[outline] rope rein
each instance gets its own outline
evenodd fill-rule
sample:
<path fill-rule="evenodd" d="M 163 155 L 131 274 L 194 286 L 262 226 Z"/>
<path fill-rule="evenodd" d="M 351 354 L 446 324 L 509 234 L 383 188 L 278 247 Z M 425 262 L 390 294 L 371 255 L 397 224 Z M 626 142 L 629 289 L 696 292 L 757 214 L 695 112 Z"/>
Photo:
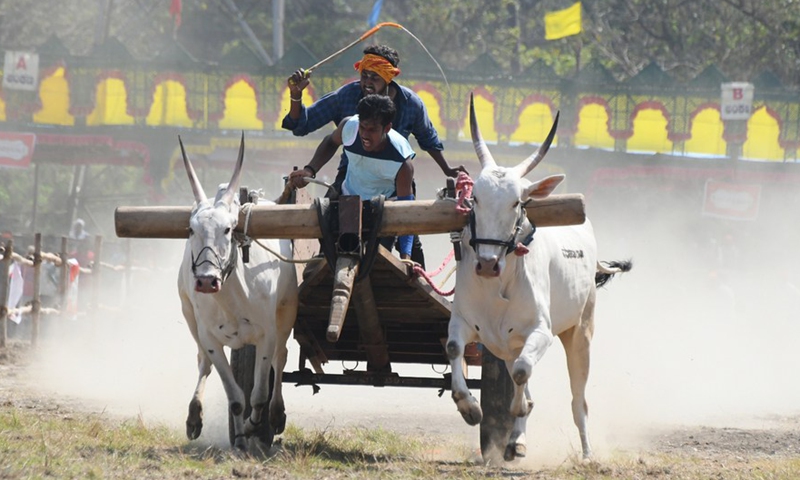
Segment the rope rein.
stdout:
<path fill-rule="evenodd" d="M 251 216 L 253 203 L 247 203 L 241 206 L 245 213 L 245 222 L 243 232 L 244 241 L 241 243 L 244 245 L 254 242 L 265 250 L 277 257 L 280 260 L 287 263 L 296 264 L 309 263 L 318 259 L 313 257 L 306 259 L 289 259 L 264 244 L 258 239 L 254 239 L 248 236 L 247 233 Z"/>

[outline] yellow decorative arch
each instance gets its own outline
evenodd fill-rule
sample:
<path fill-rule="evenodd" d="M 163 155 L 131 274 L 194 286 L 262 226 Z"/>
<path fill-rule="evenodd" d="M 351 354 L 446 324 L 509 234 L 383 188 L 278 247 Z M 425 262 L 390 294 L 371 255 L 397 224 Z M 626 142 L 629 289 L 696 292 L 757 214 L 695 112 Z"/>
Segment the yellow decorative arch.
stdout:
<path fill-rule="evenodd" d="M 4 101 L 0 97 L 0 121 L 5 121 L 7 120 L 6 113 L 6 106 Z"/>
<path fill-rule="evenodd" d="M 476 119 L 477 119 L 481 134 L 484 140 L 488 142 L 498 142 L 498 134 L 496 130 L 494 118 L 494 105 L 491 99 L 484 94 L 476 92 L 474 96 L 474 103 Z M 458 136 L 468 140 L 470 136 L 469 114 L 465 121 Z"/>
<path fill-rule="evenodd" d="M 633 136 L 628 139 L 627 144 L 627 150 L 631 152 L 641 151 L 662 153 L 665 152 L 672 152 L 673 148 L 672 142 L 668 139 L 667 120 L 661 110 L 652 108 L 645 108 L 638 111 L 633 121 Z"/>
<path fill-rule="evenodd" d="M 153 102 L 149 113 L 146 119 L 147 126 L 163 126 L 167 125 L 172 126 L 191 127 L 193 124 L 187 113 L 186 91 L 182 84 L 173 80 L 165 80 L 157 85 L 153 97 Z"/>
<path fill-rule="evenodd" d="M 696 115 L 692 121 L 691 132 L 691 138 L 685 141 L 684 148 L 687 153 L 709 155 L 725 156 L 727 151 L 727 142 L 723 139 L 724 125 L 720 117 L 720 113 L 718 109 L 709 107 L 702 110 Z"/>
<path fill-rule="evenodd" d="M 575 146 L 582 146 L 606 149 L 613 149 L 615 143 L 614 139 L 608 132 L 608 123 L 609 119 L 607 111 L 604 105 L 594 103 L 590 103 L 583 106 L 579 113 L 577 131 L 574 137 L 574 142 Z"/>
<path fill-rule="evenodd" d="M 87 116 L 86 121 L 87 125 L 93 126 L 98 125 L 131 125 L 135 123 L 135 118 L 127 114 L 127 92 L 123 81 L 118 78 L 106 78 L 97 85 L 95 108 L 91 114 Z"/>
<path fill-rule="evenodd" d="M 74 117 L 69 114 L 69 86 L 65 76 L 65 69 L 59 66 L 51 75 L 43 79 L 40 83 L 39 91 L 42 107 L 39 111 L 33 114 L 32 118 L 35 123 L 62 125 L 74 125 Z"/>
<path fill-rule="evenodd" d="M 446 130 L 441 121 L 441 114 L 439 101 L 437 99 L 431 92 L 425 90 L 415 91 L 421 99 L 427 110 L 431 122 L 441 137 Z"/>
<path fill-rule="evenodd" d="M 517 128 L 510 137 L 510 141 L 515 142 L 540 144 L 545 140 L 552 126 L 553 120 L 553 116 L 550 105 L 542 102 L 535 102 L 525 107 L 519 115 L 519 124 Z M 557 135 L 552 144 L 557 146 Z"/>
<path fill-rule="evenodd" d="M 241 79 L 233 84 L 226 90 L 224 102 L 225 106 L 224 115 L 218 124 L 219 128 L 227 129 L 263 130 L 264 122 L 257 117 L 258 103 L 255 90 L 245 80 Z"/>
<path fill-rule="evenodd" d="M 777 120 L 768 113 L 766 107 L 761 107 L 753 113 L 747 124 L 747 139 L 743 146 L 742 157 L 747 158 L 774 161 L 784 161 L 785 152 L 778 142 L 780 131 L 780 127 Z"/>

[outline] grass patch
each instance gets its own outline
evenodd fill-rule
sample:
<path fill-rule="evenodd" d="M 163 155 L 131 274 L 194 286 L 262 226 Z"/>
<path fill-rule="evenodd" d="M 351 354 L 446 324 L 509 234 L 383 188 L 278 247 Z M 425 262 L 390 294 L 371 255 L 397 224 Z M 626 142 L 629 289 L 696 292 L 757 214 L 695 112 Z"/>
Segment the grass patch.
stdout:
<path fill-rule="evenodd" d="M 61 411 L 16 406 L 8 400 L 0 409 L 0 479 L 59 478 L 116 479 L 209 479 L 230 478 L 313 479 L 320 478 L 339 479 L 368 478 L 430 480 L 443 478 L 464 479 L 671 479 L 704 480 L 713 478 L 793 480 L 800 477 L 800 459 L 796 456 L 763 456 L 711 455 L 701 453 L 619 452 L 602 461 L 584 462 L 575 457 L 554 468 L 540 468 L 524 461 L 496 467 L 483 465 L 463 443 L 448 444 L 441 437 L 419 438 L 398 434 L 380 427 L 370 428 L 304 430 L 290 423 L 269 452 L 256 454 L 240 454 L 196 441 L 188 442 L 183 434 L 159 425 L 148 425 L 140 418 L 117 420 L 103 414 L 65 413 Z"/>

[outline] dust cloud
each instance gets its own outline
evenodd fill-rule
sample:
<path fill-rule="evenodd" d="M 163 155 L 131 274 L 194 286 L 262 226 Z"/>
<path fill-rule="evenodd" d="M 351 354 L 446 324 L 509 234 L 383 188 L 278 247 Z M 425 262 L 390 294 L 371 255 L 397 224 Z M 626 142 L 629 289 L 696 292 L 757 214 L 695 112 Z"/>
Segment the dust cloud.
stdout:
<path fill-rule="evenodd" d="M 634 270 L 616 278 L 598 293 L 591 371 L 587 391 L 590 414 L 590 434 L 597 456 L 610 456 L 615 450 L 646 448 L 646 437 L 659 429 L 685 425 L 748 426 L 776 425 L 775 418 L 800 414 L 800 383 L 793 371 L 800 363 L 800 350 L 794 344 L 800 336 L 797 254 L 791 252 L 787 230 L 798 228 L 776 207 L 798 201 L 794 198 L 775 198 L 762 208 L 758 226 L 702 218 L 698 206 L 665 193 L 624 192 L 623 201 L 611 201 L 615 194 L 596 190 L 587 200 L 587 212 L 594 222 L 601 260 L 633 259 Z M 134 272 L 122 309 L 101 309 L 83 318 L 63 322 L 46 331 L 34 374 L 39 386 L 89 403 L 111 414 L 140 416 L 146 423 L 163 423 L 182 431 L 189 402 L 197 380 L 196 349 L 180 312 L 176 281 L 183 244 L 182 240 L 148 241 L 150 269 Z M 349 426 L 379 427 L 419 435 L 439 435 L 474 451 L 478 445 L 478 428 L 465 425 L 447 392 L 440 398 L 435 390 L 321 385 L 321 391 L 313 396 L 310 387 L 284 384 L 288 422 L 319 430 Z M 563 349 L 557 340 L 537 367 L 531 384 L 535 405 L 528 422 L 529 463 L 560 463 L 580 453 L 580 442 L 571 415 L 569 386 Z M 218 375 L 213 372 L 207 383 L 203 442 L 227 446 L 227 408 Z M 419 198 L 431 198 L 443 182 L 436 166 L 423 154 L 416 161 Z M 446 235 L 423 237 L 429 271 L 437 267 L 450 249 Z M 437 376 L 428 365 L 402 365 L 394 369 L 402 374 Z M 297 368 L 296 342 L 290 340 L 289 372 Z M 739 244 L 726 253 L 722 240 L 730 233 Z M 340 372 L 343 365 L 329 365 L 332 373 Z M 472 367 L 469 375 L 479 378 L 480 369 Z M 478 164 L 466 163 L 473 175 Z"/>

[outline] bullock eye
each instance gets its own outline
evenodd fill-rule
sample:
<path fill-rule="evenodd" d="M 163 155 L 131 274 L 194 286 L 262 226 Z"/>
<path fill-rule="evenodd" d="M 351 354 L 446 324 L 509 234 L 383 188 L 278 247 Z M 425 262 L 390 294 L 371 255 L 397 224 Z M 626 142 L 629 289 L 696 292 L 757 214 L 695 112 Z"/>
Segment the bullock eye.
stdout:
<path fill-rule="evenodd" d="M 518 201 L 516 201 L 513 206 L 513 208 L 517 208 L 520 204 L 520 202 Z"/>
<path fill-rule="evenodd" d="M 188 231 L 189 236 L 192 236 L 194 233 L 192 228 L 190 227 L 189 226 Z"/>
<path fill-rule="evenodd" d="M 227 227 L 224 232 L 226 235 L 230 233 L 231 229 L 230 227 Z"/>

